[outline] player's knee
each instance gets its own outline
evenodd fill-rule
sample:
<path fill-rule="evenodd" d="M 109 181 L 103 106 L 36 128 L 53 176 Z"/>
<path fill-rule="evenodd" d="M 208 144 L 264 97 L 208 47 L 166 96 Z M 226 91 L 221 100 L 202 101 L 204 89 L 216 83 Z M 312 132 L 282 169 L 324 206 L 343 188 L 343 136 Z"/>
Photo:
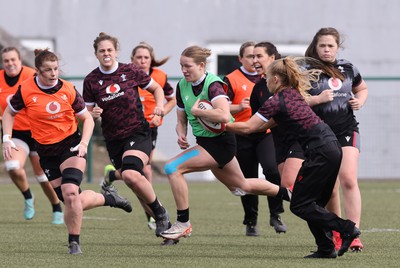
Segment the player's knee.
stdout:
<path fill-rule="evenodd" d="M 5 161 L 5 167 L 7 172 L 10 171 L 16 170 L 20 169 L 21 165 L 20 166 L 20 161 L 18 160 L 8 160 L 10 161 Z"/>
<path fill-rule="evenodd" d="M 35 177 L 36 179 L 39 183 L 48 182 L 48 179 L 46 175 L 44 174 L 40 174 L 42 175 L 36 175 Z"/>
<path fill-rule="evenodd" d="M 78 186 L 79 187 L 83 179 L 83 172 L 80 170 L 76 168 L 67 168 L 63 170 L 62 175 L 62 184 L 65 184 L 70 183 Z"/>
<path fill-rule="evenodd" d="M 169 175 L 177 171 L 177 163 L 175 161 L 171 161 L 171 162 L 165 164 L 164 168 L 164 172 L 168 175 Z"/>
<path fill-rule="evenodd" d="M 144 175 L 143 170 L 143 163 L 141 159 L 135 156 L 131 156 L 131 155 L 123 158 L 122 161 L 121 173 L 126 170 L 133 170 L 138 172 L 142 175 Z"/>
<path fill-rule="evenodd" d="M 200 154 L 199 150 L 195 149 L 186 152 L 177 158 L 173 160 L 168 162 L 164 167 L 164 170 L 167 175 L 169 175 L 177 171 L 178 171 L 178 166 L 180 166 L 186 162 L 187 161 L 199 155 Z"/>
<path fill-rule="evenodd" d="M 235 188 L 234 190 L 231 190 L 231 193 L 236 196 L 245 196 L 247 194 L 243 189 L 239 188 Z"/>

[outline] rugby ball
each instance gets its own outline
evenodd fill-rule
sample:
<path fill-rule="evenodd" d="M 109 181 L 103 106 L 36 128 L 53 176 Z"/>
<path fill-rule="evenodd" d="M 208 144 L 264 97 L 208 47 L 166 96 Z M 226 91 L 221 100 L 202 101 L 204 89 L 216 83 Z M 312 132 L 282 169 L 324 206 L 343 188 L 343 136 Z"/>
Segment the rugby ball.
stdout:
<path fill-rule="evenodd" d="M 226 126 L 226 123 L 218 123 L 209 121 L 200 117 L 197 118 L 197 119 L 202 126 L 207 130 L 214 133 L 220 133 L 224 131 Z M 198 105 L 198 109 L 199 108 L 203 110 L 208 110 L 213 109 L 213 107 L 210 101 L 206 100 L 201 100 Z"/>

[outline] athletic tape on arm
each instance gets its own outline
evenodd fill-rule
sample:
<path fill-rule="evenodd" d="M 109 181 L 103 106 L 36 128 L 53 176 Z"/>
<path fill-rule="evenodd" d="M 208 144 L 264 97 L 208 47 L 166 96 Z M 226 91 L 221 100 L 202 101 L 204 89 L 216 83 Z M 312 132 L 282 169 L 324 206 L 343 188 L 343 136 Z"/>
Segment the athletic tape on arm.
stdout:
<path fill-rule="evenodd" d="M 231 191 L 232 194 L 236 196 L 245 196 L 247 193 L 240 188 L 237 188 L 233 191 Z"/>
<path fill-rule="evenodd" d="M 44 174 L 40 174 L 42 175 L 37 175 L 35 176 L 36 180 L 40 183 L 45 182 L 49 181 L 48 180 L 47 176 Z"/>

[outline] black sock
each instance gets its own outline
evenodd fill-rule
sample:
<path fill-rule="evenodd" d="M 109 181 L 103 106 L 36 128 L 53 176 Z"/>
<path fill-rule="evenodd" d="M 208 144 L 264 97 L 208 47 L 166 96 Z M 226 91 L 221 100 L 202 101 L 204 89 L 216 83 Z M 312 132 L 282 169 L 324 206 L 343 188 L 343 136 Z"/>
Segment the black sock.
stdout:
<path fill-rule="evenodd" d="M 148 204 L 151 209 L 152 210 L 156 220 L 160 219 L 164 214 L 165 213 L 165 209 L 160 203 L 156 197 L 155 201 L 153 203 L 149 204 Z"/>
<path fill-rule="evenodd" d="M 184 210 L 177 210 L 177 221 L 182 222 L 188 222 L 189 220 L 189 208 L 188 208 Z"/>
<path fill-rule="evenodd" d="M 151 215 L 146 212 L 145 212 L 147 219 L 148 223 L 150 221 Z"/>
<path fill-rule="evenodd" d="M 115 176 L 116 170 L 113 170 L 109 172 L 109 179 L 110 183 L 111 183 L 116 180 L 116 174 Z"/>
<path fill-rule="evenodd" d="M 280 187 L 280 188 L 277 195 L 275 196 L 278 198 L 288 201 L 290 201 L 291 197 L 289 194 L 289 190 L 288 189 L 284 187 Z"/>
<path fill-rule="evenodd" d="M 68 243 L 71 243 L 73 241 L 77 242 L 79 245 L 80 243 L 79 239 L 80 235 L 77 235 L 69 234 L 68 239 Z"/>
<path fill-rule="evenodd" d="M 52 208 L 53 212 L 62 212 L 61 203 L 59 203 L 55 205 L 52 204 Z"/>
<path fill-rule="evenodd" d="M 29 188 L 24 192 L 22 192 L 23 196 L 24 196 L 25 200 L 28 199 L 32 199 L 33 198 L 32 194 L 30 190 L 30 188 Z"/>

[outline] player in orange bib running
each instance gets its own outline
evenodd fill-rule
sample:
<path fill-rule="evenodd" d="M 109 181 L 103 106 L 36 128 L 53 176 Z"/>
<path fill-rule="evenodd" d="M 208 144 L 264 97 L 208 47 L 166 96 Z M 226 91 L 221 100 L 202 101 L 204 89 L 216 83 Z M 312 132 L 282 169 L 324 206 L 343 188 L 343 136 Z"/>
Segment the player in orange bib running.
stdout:
<path fill-rule="evenodd" d="M 265 179 L 279 186 L 281 181 L 275 156 L 274 140 L 270 131 L 261 131 L 261 132 L 245 135 L 235 134 L 237 146 L 236 153 L 236 157 L 243 173 L 246 178 L 251 178 L 258 177 L 259 169 L 259 165 L 261 166 Z M 255 42 L 244 42 L 239 49 L 239 60 L 242 65 L 227 75 L 224 79 L 227 85 L 227 94 L 231 101 L 230 106 L 230 110 L 236 122 L 243 122 L 248 120 L 252 115 L 252 109 L 250 99 L 253 89 L 261 79 L 265 82 L 254 66 L 254 55 Z M 244 211 L 244 217 L 243 222 L 246 226 L 246 236 L 258 236 L 258 226 L 257 228 L 259 199 L 258 195 L 248 195 L 241 196 L 241 200 Z M 287 228 L 279 215 L 284 212 L 282 199 L 274 197 L 268 197 L 268 206 L 270 214 L 270 225 L 273 226 L 277 233 L 286 232 Z M 268 56 L 262 59 L 268 61 Z"/>
<path fill-rule="evenodd" d="M 133 211 L 130 202 L 111 190 L 101 194 L 89 190 L 81 191 L 80 186 L 86 166 L 87 147 L 93 131 L 94 122 L 84 103 L 82 96 L 77 92 L 73 84 L 59 78 L 59 64 L 58 57 L 48 50 L 36 50 L 35 52 L 35 64 L 37 76 L 26 80 L 20 84 L 15 94 L 9 101 L 3 116 L 3 156 L 6 161 L 12 160 L 14 152 L 22 149 L 12 140 L 12 132 L 15 115 L 23 109 L 31 124 L 32 137 L 35 139 L 41 166 L 60 200 L 64 202 L 65 208 L 64 220 L 68 230 L 69 254 L 82 254 L 79 241 L 82 222 L 83 210 L 104 206 L 118 207 L 128 212 Z M 82 135 L 78 127 L 77 116 L 83 123 Z"/>
<path fill-rule="evenodd" d="M 5 167 L 11 179 L 24 196 L 24 218 L 29 221 L 35 216 L 34 200 L 34 196 L 30 189 L 28 179 L 24 167 L 28 156 L 32 165 L 34 175 L 51 204 L 53 213 L 52 220 L 52 224 L 63 224 L 63 214 L 60 202 L 57 196 L 43 171 L 40 166 L 39 157 L 36 150 L 35 143 L 32 137 L 30 129 L 30 125 L 24 110 L 15 117 L 12 133 L 13 141 L 21 149 L 13 153 L 13 158 L 5 162 Z M 5 70 L 0 70 L 0 107 L 3 112 L 7 106 L 7 99 L 11 98 L 18 88 L 19 83 L 34 76 L 35 70 L 26 66 L 22 66 L 22 63 L 19 50 L 14 47 L 7 47 L 2 49 L 1 53 L 1 60 Z"/>

